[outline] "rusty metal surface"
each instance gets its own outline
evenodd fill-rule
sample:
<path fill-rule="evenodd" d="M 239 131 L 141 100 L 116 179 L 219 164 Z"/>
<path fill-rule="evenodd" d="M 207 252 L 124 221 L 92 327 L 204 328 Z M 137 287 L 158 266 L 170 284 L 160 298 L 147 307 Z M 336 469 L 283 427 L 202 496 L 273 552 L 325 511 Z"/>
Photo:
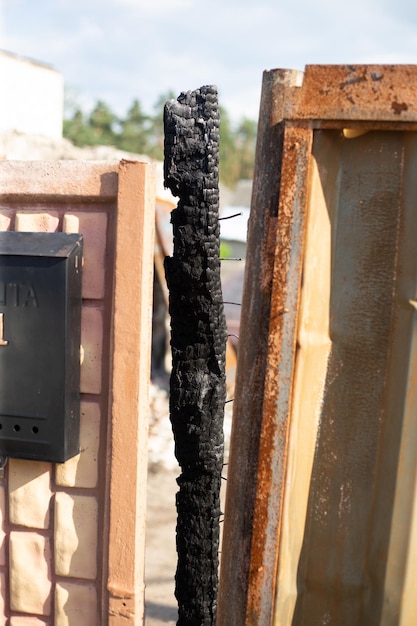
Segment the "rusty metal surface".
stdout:
<path fill-rule="evenodd" d="M 415 590 L 417 573 L 412 550 L 417 544 L 417 505 L 410 496 L 417 484 L 417 434 L 416 353 L 417 267 L 415 245 L 417 230 L 415 173 L 417 165 L 417 133 L 392 131 L 417 129 L 417 66 L 308 66 L 301 86 L 300 74 L 277 70 L 264 73 L 248 245 L 223 542 L 218 626 L 308 626 L 312 623 L 367 626 L 412 626 L 417 610 Z M 310 238 L 304 247 L 306 227 Z"/>
<path fill-rule="evenodd" d="M 294 93 L 294 99 L 288 99 L 285 114 L 286 120 L 350 120 L 388 122 L 417 122 L 417 65 L 306 65 L 302 87 Z"/>
<path fill-rule="evenodd" d="M 264 73 L 259 121 L 257 148 L 251 214 L 249 222 L 237 372 L 234 412 L 228 473 L 228 481 L 222 550 L 219 602 L 217 622 L 218 626 L 241 626 L 245 624 L 260 624 L 255 616 L 248 616 L 248 611 L 256 611 L 263 602 L 254 597 L 249 600 L 250 588 L 253 584 L 252 546 L 257 492 L 257 468 L 263 424 L 263 399 L 267 362 L 268 340 L 279 196 L 279 180 L 281 165 L 283 136 L 282 115 L 286 87 L 290 89 L 300 81 L 300 72 L 277 71 Z M 268 590 L 264 597 L 268 604 L 272 598 L 270 581 L 265 579 L 258 584 L 266 583 Z M 255 540 L 265 545 L 266 537 Z M 270 490 L 270 485 L 265 485 L 265 494 Z M 265 534 L 263 527 L 258 532 Z"/>
<path fill-rule="evenodd" d="M 303 251 L 305 210 L 306 204 L 308 156 L 310 152 L 312 136 L 308 130 L 291 128 L 285 130 L 281 182 L 281 194 L 279 206 L 276 239 L 279 243 L 275 251 L 265 384 L 257 473 L 257 488 L 254 511 L 247 617 L 247 623 L 269 624 L 273 610 L 277 556 L 276 547 L 279 535 L 286 473 L 288 434 L 293 372 L 296 350 L 296 334 Z"/>

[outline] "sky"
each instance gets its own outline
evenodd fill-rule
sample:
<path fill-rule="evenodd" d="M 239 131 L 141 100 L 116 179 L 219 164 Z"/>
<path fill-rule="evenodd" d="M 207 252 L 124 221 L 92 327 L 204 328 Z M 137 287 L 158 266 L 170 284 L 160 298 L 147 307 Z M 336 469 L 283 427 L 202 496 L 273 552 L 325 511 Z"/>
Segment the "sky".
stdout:
<path fill-rule="evenodd" d="M 288 0 L 186 0 L 0 0 L 0 49 L 50 65 L 63 74 L 68 102 L 75 102 L 88 112 L 99 99 L 103 101 L 119 116 L 126 114 L 134 99 L 139 100 L 145 113 L 153 113 L 158 100 L 171 91 L 176 95 L 208 84 L 217 85 L 220 103 L 236 124 L 244 117 L 255 120 L 258 116 L 263 71 L 278 68 L 303 70 L 308 64 L 369 63 L 417 63 L 417 3 L 413 0 L 314 0 Z"/>

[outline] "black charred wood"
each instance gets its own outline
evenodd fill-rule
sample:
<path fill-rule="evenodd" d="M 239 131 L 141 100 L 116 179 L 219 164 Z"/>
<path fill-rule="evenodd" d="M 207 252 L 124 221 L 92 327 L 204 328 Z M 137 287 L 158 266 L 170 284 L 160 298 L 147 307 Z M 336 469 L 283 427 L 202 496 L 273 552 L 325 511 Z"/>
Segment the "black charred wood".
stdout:
<path fill-rule="evenodd" d="M 220 268 L 218 164 L 219 160 L 219 120 L 217 92 L 213 86 L 206 86 L 192 92 L 182 93 L 176 101 L 166 103 L 164 112 L 165 140 L 164 176 L 166 185 L 180 199 L 172 214 L 174 242 L 173 256 L 165 258 L 165 269 L 170 297 L 172 368 L 170 383 L 170 415 L 175 441 L 175 453 L 181 468 L 177 498 L 177 546 L 178 560 L 175 591 L 179 611 L 178 626 L 215 626 L 217 601 L 221 471 L 223 464 L 223 421 L 226 396 L 225 373 L 225 351 L 227 335 L 221 289 Z"/>

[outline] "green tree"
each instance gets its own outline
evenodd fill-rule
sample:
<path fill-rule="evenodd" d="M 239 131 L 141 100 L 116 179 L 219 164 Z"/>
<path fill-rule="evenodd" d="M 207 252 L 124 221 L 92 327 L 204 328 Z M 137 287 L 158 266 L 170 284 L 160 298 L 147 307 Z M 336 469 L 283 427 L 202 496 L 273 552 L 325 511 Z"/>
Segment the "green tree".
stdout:
<path fill-rule="evenodd" d="M 163 112 L 166 101 L 177 98 L 172 90 L 160 95 L 155 103 L 153 115 L 148 115 L 144 112 L 138 99 L 134 100 L 124 119 L 119 119 L 103 101 L 98 101 L 90 114 L 86 116 L 75 102 L 70 102 L 70 106 L 65 108 L 67 117 L 64 121 L 64 136 L 77 146 L 100 145 L 112 145 L 126 151 L 138 154 L 145 154 L 154 159 L 164 160 L 164 137 Z M 234 127 L 228 112 L 223 106 L 219 105 L 220 123 L 220 181 L 229 187 L 233 187 L 239 179 L 252 179 L 253 173 L 257 128 L 256 122 L 245 117 Z"/>
<path fill-rule="evenodd" d="M 156 101 L 153 108 L 154 114 L 150 119 L 149 136 L 149 150 L 148 154 L 153 158 L 159 160 L 163 160 L 164 156 L 164 128 L 163 115 L 165 103 L 170 100 L 177 99 L 173 91 L 170 90 L 160 95 Z"/>
<path fill-rule="evenodd" d="M 235 135 L 229 115 L 225 108 L 219 105 L 220 123 L 219 136 L 220 134 L 219 157 L 220 162 L 219 167 L 219 178 L 227 186 L 231 187 L 236 183 L 239 178 L 239 170 L 237 158 L 237 148 Z"/>
<path fill-rule="evenodd" d="M 80 109 L 76 109 L 73 114 L 69 119 L 65 119 L 63 123 L 63 136 L 72 142 L 76 146 L 81 147 L 89 145 L 94 145 L 95 139 L 88 123 L 84 115 Z"/>
<path fill-rule="evenodd" d="M 117 117 L 105 103 L 99 100 L 90 115 L 88 121 L 88 125 L 90 126 L 94 140 L 96 145 L 116 145 L 117 141 L 117 135 L 115 129 L 116 126 L 119 121 Z"/>
<path fill-rule="evenodd" d="M 138 99 L 135 99 L 128 111 L 126 119 L 120 121 L 121 131 L 117 139 L 117 147 L 123 150 L 139 154 L 146 154 L 148 151 L 150 127 L 150 117 L 144 113 Z"/>
<path fill-rule="evenodd" d="M 253 176 L 253 171 L 256 145 L 257 129 L 257 123 L 254 121 L 247 118 L 243 118 L 238 127 L 236 133 L 236 142 L 239 155 L 239 179 L 251 179 Z"/>

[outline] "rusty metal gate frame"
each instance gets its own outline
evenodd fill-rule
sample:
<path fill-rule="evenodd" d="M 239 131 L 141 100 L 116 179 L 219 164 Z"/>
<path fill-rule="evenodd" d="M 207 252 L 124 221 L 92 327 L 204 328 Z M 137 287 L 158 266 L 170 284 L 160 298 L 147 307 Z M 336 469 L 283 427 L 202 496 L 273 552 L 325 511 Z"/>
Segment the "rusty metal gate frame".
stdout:
<path fill-rule="evenodd" d="M 354 137 L 368 130 L 417 131 L 417 66 L 344 65 L 340 66 L 307 66 L 304 73 L 290 70 L 273 70 L 264 73 L 262 89 L 251 213 L 249 227 L 237 373 L 222 551 L 218 626 L 263 626 L 283 623 L 275 614 L 275 610 L 287 472 L 292 396 L 297 345 L 296 330 L 299 322 L 300 294 L 303 271 L 305 228 L 311 172 L 314 131 L 324 129 L 344 131 L 345 137 Z M 398 619 L 401 590 L 394 589 L 391 607 L 384 606 L 381 624 L 408 624 L 407 616 L 414 598 L 403 602 L 402 617 Z M 403 424 L 409 443 L 403 437 L 400 454 L 409 468 L 407 487 L 413 486 L 416 457 L 412 445 L 415 428 L 411 422 Z M 416 578 L 413 563 L 404 555 L 403 587 L 405 591 Z M 408 513 L 408 526 L 407 545 L 416 541 L 416 534 L 412 532 L 414 513 L 411 507 Z M 396 501 L 408 498 L 397 488 Z M 393 534 L 398 507 L 402 504 L 395 504 Z M 386 577 L 394 576 L 395 563 Z M 415 393 L 409 402 L 415 404 Z M 409 376 L 415 366 L 411 362 Z"/>

